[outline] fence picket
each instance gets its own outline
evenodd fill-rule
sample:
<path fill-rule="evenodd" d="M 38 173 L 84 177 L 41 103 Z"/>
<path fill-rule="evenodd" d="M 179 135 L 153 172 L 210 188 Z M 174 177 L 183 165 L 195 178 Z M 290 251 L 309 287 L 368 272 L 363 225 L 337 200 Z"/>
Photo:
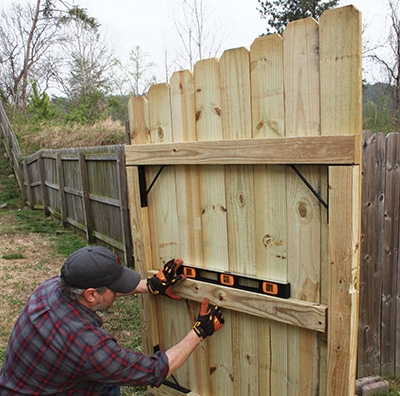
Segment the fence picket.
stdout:
<path fill-rule="evenodd" d="M 320 108 L 319 47 L 319 26 L 312 17 L 289 23 L 284 33 L 284 75 L 285 97 L 285 124 L 286 136 L 312 136 L 321 134 Z M 321 277 L 321 246 L 323 242 L 321 235 L 321 224 L 324 219 L 322 212 L 326 210 L 292 169 L 288 169 L 286 178 L 287 186 L 287 211 L 288 222 L 291 226 L 287 228 L 288 258 L 288 273 L 293 297 L 308 301 L 321 301 L 320 281 Z M 288 370 L 289 377 L 299 378 L 295 384 L 288 383 L 288 394 L 325 394 L 324 383 L 320 382 L 319 364 L 322 360 L 320 354 L 327 347 L 315 333 L 296 327 L 288 327 L 288 337 L 290 356 Z M 321 169 L 317 166 L 301 166 L 297 168 L 312 186 L 317 186 L 319 194 L 327 186 L 321 184 Z"/>
<path fill-rule="evenodd" d="M 255 203 L 255 210 L 257 214 L 255 222 L 255 233 L 257 237 L 256 252 L 257 273 L 266 279 L 276 279 L 284 282 L 288 281 L 287 264 L 287 252 L 286 229 L 287 220 L 286 195 L 286 166 L 259 165 L 254 167 Z M 283 60 L 283 50 L 282 37 L 277 35 L 259 37 L 254 41 L 250 49 L 253 134 L 253 138 L 270 137 L 283 137 L 285 132 L 284 107 Z M 278 394 L 288 387 L 288 326 L 271 320 L 258 319 L 258 348 L 265 352 L 258 355 L 259 367 L 259 394 Z M 262 203 L 269 202 L 268 206 Z"/>
<path fill-rule="evenodd" d="M 400 142 L 398 134 L 389 134 L 386 139 L 386 158 L 385 199 L 386 203 L 384 217 L 384 241 L 382 247 L 384 251 L 383 256 L 382 312 L 381 343 L 381 373 L 386 376 L 395 371 L 396 361 L 396 344 L 395 340 L 396 330 L 396 318 L 397 298 L 396 285 L 399 278 L 398 266 L 399 220 L 400 174 L 399 158 L 400 152 Z"/>
<path fill-rule="evenodd" d="M 381 323 L 376 319 L 381 317 L 382 272 L 383 252 L 383 239 L 385 200 L 386 136 L 382 134 L 374 134 L 369 131 L 363 131 L 363 173 L 362 206 L 363 213 L 361 218 L 362 222 L 360 286 L 359 335 L 358 348 L 358 377 L 364 377 L 380 371 Z"/>
<path fill-rule="evenodd" d="M 205 268 L 224 271 L 228 266 L 228 254 L 225 180 L 223 166 L 205 165 L 199 173 L 199 192 L 200 224 L 202 234 L 201 253 L 198 262 L 204 263 Z M 196 133 L 198 141 L 219 140 L 223 138 L 222 119 L 221 111 L 220 72 L 219 62 L 215 59 L 208 59 L 196 63 L 194 70 L 194 78 Z M 207 346 L 204 350 L 208 360 L 202 368 L 201 379 L 205 382 L 201 387 L 205 390 L 205 394 L 211 394 L 211 389 L 215 390 L 215 394 L 233 394 L 232 371 L 232 361 L 229 351 L 231 343 L 231 333 L 225 335 L 224 340 L 218 340 L 212 337 L 207 341 Z M 204 367 L 214 367 L 212 375 L 203 372 Z"/>

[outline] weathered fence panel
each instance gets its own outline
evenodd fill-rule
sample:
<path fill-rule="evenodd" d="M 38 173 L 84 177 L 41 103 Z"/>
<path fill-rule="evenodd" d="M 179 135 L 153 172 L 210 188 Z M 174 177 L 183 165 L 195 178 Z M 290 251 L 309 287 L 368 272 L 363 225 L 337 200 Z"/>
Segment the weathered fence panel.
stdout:
<path fill-rule="evenodd" d="M 99 241 L 117 252 L 125 261 L 129 265 L 133 265 L 133 259 L 127 200 L 127 189 L 124 156 L 124 146 L 107 146 L 77 149 L 42 150 L 23 159 L 21 169 L 23 169 L 22 189 L 27 205 L 34 209 L 41 209 L 61 221 L 63 225 L 72 227 L 77 231 L 85 235 L 89 244 Z"/>
<path fill-rule="evenodd" d="M 156 395 L 180 395 L 185 387 L 194 395 L 262 395 L 266 394 L 309 395 L 354 394 L 356 366 L 360 216 L 361 104 L 361 20 L 359 12 L 351 6 L 325 12 L 320 24 L 308 19 L 290 24 L 282 37 L 277 35 L 257 38 L 249 50 L 242 48 L 225 51 L 220 60 L 213 59 L 197 62 L 194 72 L 182 71 L 174 73 L 169 83 L 151 86 L 147 99 L 133 98 L 130 105 L 130 128 L 133 144 L 126 147 L 126 156 L 135 258 L 139 259 L 141 271 L 150 274 L 172 257 L 181 257 L 187 265 L 197 267 L 199 271 L 210 269 L 262 279 L 291 283 L 291 298 L 284 300 L 191 279 L 175 287 L 186 300 L 178 302 L 146 295 L 141 299 L 146 353 L 152 353 L 153 347 L 168 348 L 184 336 L 197 316 L 199 302 L 204 297 L 223 307 L 226 323 L 221 333 L 207 340 L 194 353 L 190 361 L 174 375 L 179 389 L 166 386 L 148 391 Z M 145 201 L 138 193 L 152 184 Z M 317 198 L 299 175 L 316 189 Z"/>
<path fill-rule="evenodd" d="M 362 220 L 360 298 L 360 310 L 358 356 L 358 376 L 363 377 L 368 375 L 377 374 L 392 376 L 400 376 L 400 354 L 398 350 L 400 345 L 400 327 L 399 306 L 400 282 L 399 235 L 400 223 L 399 219 L 400 175 L 400 133 L 384 134 L 373 134 L 367 130 L 363 132 L 363 171 Z"/>

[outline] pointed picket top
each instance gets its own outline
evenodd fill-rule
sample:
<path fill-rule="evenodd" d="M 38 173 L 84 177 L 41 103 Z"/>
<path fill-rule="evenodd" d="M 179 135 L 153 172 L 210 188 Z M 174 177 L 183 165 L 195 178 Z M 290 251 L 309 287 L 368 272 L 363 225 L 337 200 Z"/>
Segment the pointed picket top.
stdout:
<path fill-rule="evenodd" d="M 170 86 L 166 83 L 159 83 L 151 86 L 148 93 L 148 99 L 149 123 L 151 138 L 151 142 L 154 143 L 171 142 L 172 140 L 171 103 L 170 105 Z"/>
<path fill-rule="evenodd" d="M 303 136 L 320 135 L 320 107 L 319 48 L 319 24 L 312 18 L 307 18 L 292 22 L 288 25 L 283 34 L 284 60 L 284 84 L 285 88 L 286 136 Z"/>
<path fill-rule="evenodd" d="M 141 144 L 150 143 L 150 130 L 149 126 L 148 103 L 147 98 L 143 96 L 138 96 L 134 97 L 131 97 L 128 104 L 128 114 L 131 144 Z"/>
<path fill-rule="evenodd" d="M 321 133 L 326 135 L 353 134 L 361 135 L 362 127 L 362 46 L 361 42 L 362 24 L 361 13 L 353 5 L 342 7 L 325 11 L 320 18 L 320 49 L 321 101 Z"/>
<path fill-rule="evenodd" d="M 281 137 L 285 136 L 284 120 L 284 95 L 283 72 L 283 41 L 281 35 L 275 34 L 260 37 L 254 40 L 250 48 L 251 87 L 252 103 L 252 134 L 254 138 L 267 137 Z"/>

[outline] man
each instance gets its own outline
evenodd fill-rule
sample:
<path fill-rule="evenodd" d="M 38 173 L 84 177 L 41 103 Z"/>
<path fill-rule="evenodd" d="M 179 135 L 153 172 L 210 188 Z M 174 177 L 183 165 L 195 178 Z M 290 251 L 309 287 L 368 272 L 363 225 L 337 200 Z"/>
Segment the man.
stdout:
<path fill-rule="evenodd" d="M 108 395 L 119 396 L 119 385 L 149 385 L 158 387 L 184 363 L 202 339 L 211 335 L 223 325 L 224 320 L 219 308 L 215 305 L 209 309 L 207 298 L 203 301 L 197 321 L 185 337 L 177 344 L 166 351 L 159 351 L 149 358 L 143 354 L 122 348 L 113 337 L 101 328 L 102 320 L 95 312 L 107 309 L 112 305 L 115 297 L 148 292 L 167 296 L 173 299 L 181 299 L 171 290 L 174 283 L 183 279 L 185 275 L 176 275 L 176 271 L 182 263 L 180 259 L 171 260 L 151 279 L 141 279 L 140 274 L 122 265 L 118 257 L 107 248 L 96 246 L 88 246 L 77 251 L 68 257 L 61 270 L 60 276 L 48 279 L 34 291 L 28 300 L 13 329 L 0 373 L 0 395 Z"/>

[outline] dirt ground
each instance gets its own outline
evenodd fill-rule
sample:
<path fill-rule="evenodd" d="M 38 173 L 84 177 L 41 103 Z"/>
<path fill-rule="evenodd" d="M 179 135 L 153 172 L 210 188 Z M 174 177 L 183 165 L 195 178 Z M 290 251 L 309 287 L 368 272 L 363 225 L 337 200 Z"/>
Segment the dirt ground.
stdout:
<path fill-rule="evenodd" d="M 10 333 L 15 321 L 31 292 L 42 282 L 49 277 L 58 274 L 63 261 L 63 257 L 57 257 L 53 248 L 53 244 L 48 235 L 29 233 L 24 233 L 15 229 L 15 219 L 12 215 L 12 212 L 0 209 L 0 277 L 1 281 L 0 302 L 0 349 L 6 347 L 5 335 Z M 2 258 L 8 255 L 17 255 L 23 258 L 11 259 Z"/>

